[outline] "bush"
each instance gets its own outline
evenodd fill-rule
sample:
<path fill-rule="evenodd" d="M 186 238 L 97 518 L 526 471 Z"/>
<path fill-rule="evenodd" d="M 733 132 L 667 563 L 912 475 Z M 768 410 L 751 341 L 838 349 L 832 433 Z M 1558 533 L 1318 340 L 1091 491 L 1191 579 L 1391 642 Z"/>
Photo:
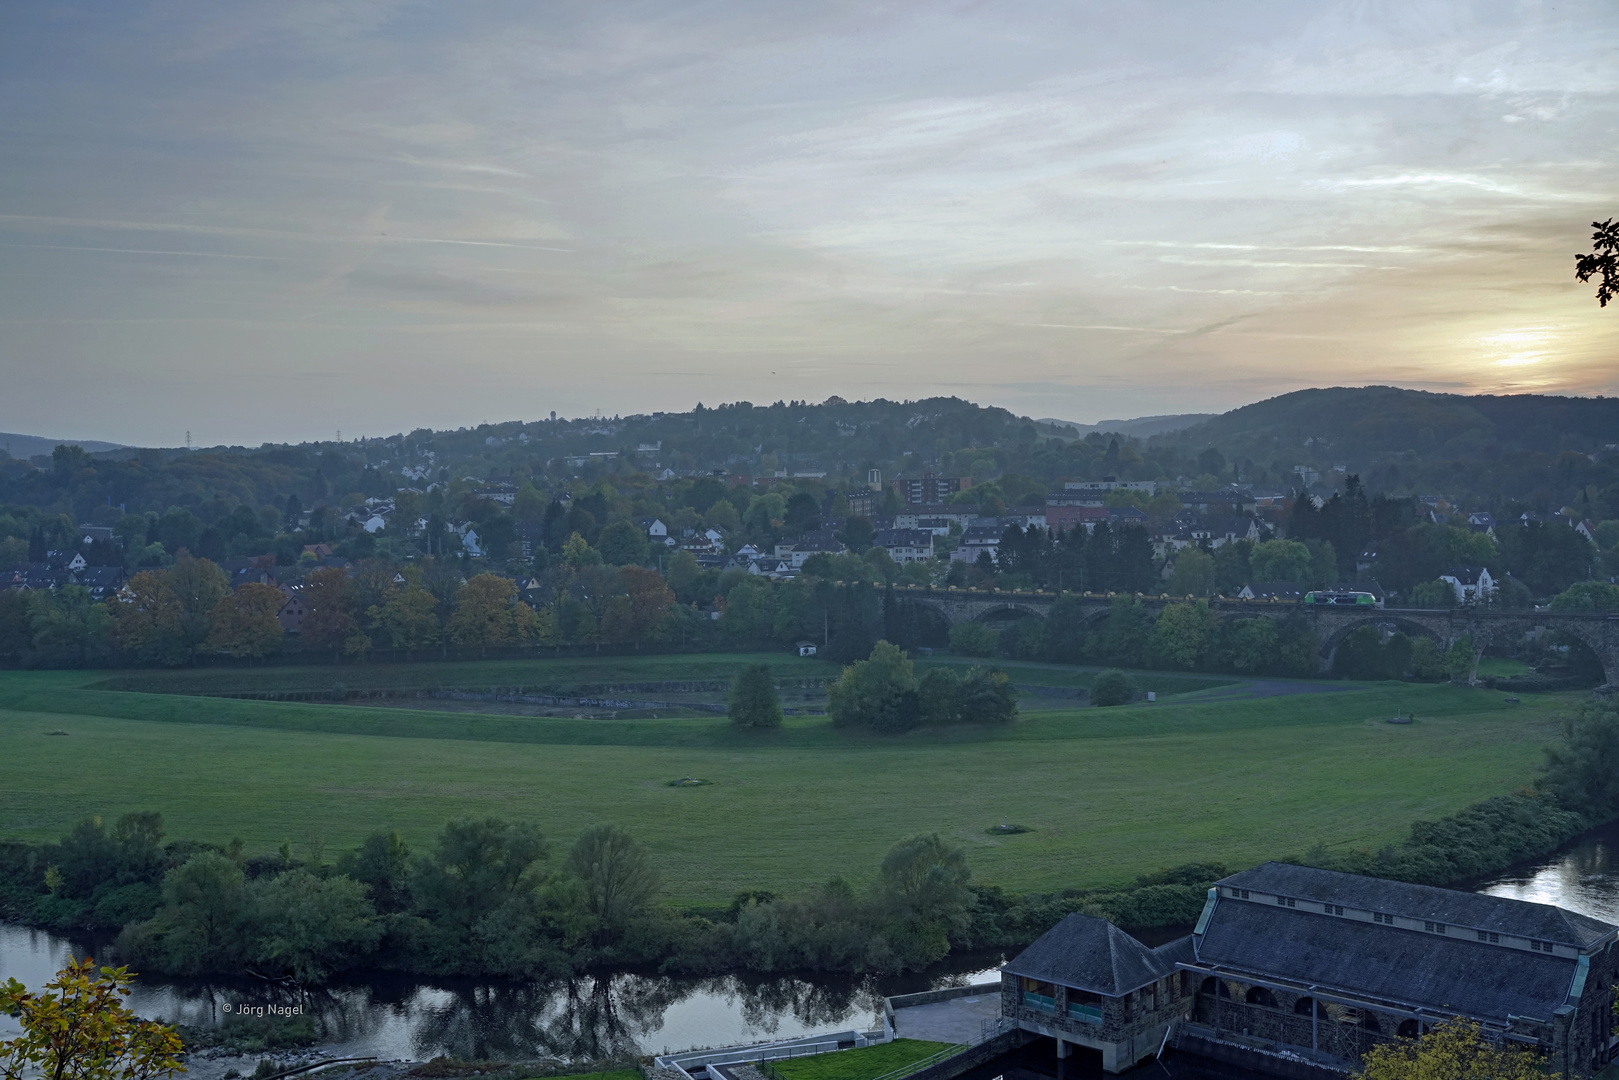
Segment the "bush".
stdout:
<path fill-rule="evenodd" d="M 999 635 L 990 627 L 985 624 L 976 622 L 962 622 L 950 628 L 949 635 L 952 650 L 963 655 L 977 657 L 987 657 L 994 654 L 999 643 Z"/>
<path fill-rule="evenodd" d="M 760 663 L 745 666 L 731 685 L 728 704 L 728 716 L 737 727 L 774 728 L 782 726 L 783 718 L 780 700 L 768 665 Z"/>
<path fill-rule="evenodd" d="M 915 727 L 921 720 L 920 697 L 912 663 L 898 647 L 886 641 L 879 641 L 873 649 L 869 659 L 856 662 L 845 668 L 839 680 L 829 688 L 827 709 L 834 727 L 865 727 L 880 733 L 899 733 Z"/>
<path fill-rule="evenodd" d="M 982 723 L 1004 723 L 1015 719 L 1017 712 L 1017 693 L 1006 674 L 998 668 L 988 669 L 975 665 L 963 675 L 949 668 L 940 667 L 929 670 L 920 682 L 918 693 L 922 723 L 935 725 L 965 722 Z"/>
<path fill-rule="evenodd" d="M 1090 692 L 1091 703 L 1096 706 L 1114 706 L 1128 703 L 1134 695 L 1135 687 L 1129 678 L 1121 671 L 1109 670 L 1098 675 L 1091 685 Z"/>

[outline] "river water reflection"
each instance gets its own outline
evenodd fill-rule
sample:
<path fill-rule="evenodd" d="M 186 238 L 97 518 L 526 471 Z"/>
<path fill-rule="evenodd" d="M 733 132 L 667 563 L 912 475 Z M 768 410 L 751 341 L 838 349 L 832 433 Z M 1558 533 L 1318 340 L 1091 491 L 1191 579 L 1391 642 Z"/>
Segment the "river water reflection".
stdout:
<path fill-rule="evenodd" d="M 846 978 L 678 978 L 629 972 L 548 983 L 464 980 L 422 980 L 383 976 L 337 985 L 304 1000 L 260 983 L 140 980 L 129 1002 L 140 1016 L 208 1027 L 245 1006 L 300 1005 L 319 1016 L 327 1033 L 322 1049 L 341 1055 L 426 1059 L 442 1054 L 467 1059 L 592 1058 L 754 1042 L 877 1025 L 883 995 L 993 979 L 1000 955 L 960 958 L 952 967 L 923 976 L 886 980 Z M 14 977 L 36 988 L 83 950 L 60 936 L 13 926 L 0 926 L 0 978 Z M 0 1035 L 15 1032 L 15 1021 L 0 1015 Z"/>
<path fill-rule="evenodd" d="M 337 985 L 301 1003 L 321 1017 L 328 1035 L 321 1048 L 334 1054 L 426 1059 L 442 1054 L 462 1058 L 523 1059 L 641 1054 L 753 1042 L 877 1025 L 883 995 L 994 979 L 1000 955 L 956 957 L 948 967 L 919 976 L 880 980 L 830 976 L 761 978 L 677 978 L 628 972 L 550 983 L 462 980 L 422 980 L 383 976 Z M 1480 884 L 1481 892 L 1569 908 L 1605 921 L 1619 923 L 1619 827 L 1619 822 L 1581 837 L 1560 854 Z M 296 998 L 258 983 L 141 980 L 130 1004 L 141 1016 L 200 1026 L 216 1024 L 229 1008 L 300 1004 Z M 62 937 L 14 926 L 0 926 L 0 974 L 37 988 L 82 950 Z M 15 1020 L 0 1015 L 0 1035 L 15 1032 Z"/>
<path fill-rule="evenodd" d="M 1510 872 L 1484 884 L 1479 890 L 1494 895 L 1560 906 L 1609 923 L 1619 924 L 1619 821 L 1592 831 L 1579 838 L 1562 853 L 1550 859 Z"/>

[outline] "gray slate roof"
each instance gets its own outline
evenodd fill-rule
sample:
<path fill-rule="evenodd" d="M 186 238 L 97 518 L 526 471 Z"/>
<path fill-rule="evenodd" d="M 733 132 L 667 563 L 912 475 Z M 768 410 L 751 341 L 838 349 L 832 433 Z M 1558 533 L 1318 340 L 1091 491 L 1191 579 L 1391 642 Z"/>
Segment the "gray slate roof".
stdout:
<path fill-rule="evenodd" d="M 1248 901 L 1221 899 L 1197 948 L 1199 963 L 1242 974 L 1247 973 L 1375 1001 L 1412 1004 L 1443 1013 L 1458 1014 L 1504 1023 L 1511 1015 L 1549 1019 L 1568 994 L 1577 963 L 1574 958 L 1506 949 L 1458 936 L 1442 936 Z"/>
<path fill-rule="evenodd" d="M 1221 880 L 1218 884 L 1269 894 L 1319 901 L 1468 928 L 1586 948 L 1614 932 L 1615 926 L 1558 907 L 1476 893 L 1432 887 L 1275 862 L 1269 862 Z"/>
<path fill-rule="evenodd" d="M 1007 964 L 1003 970 L 1015 975 L 1053 982 L 1109 996 L 1121 996 L 1172 972 L 1178 954 L 1165 954 L 1149 948 L 1104 919 L 1071 913 Z"/>

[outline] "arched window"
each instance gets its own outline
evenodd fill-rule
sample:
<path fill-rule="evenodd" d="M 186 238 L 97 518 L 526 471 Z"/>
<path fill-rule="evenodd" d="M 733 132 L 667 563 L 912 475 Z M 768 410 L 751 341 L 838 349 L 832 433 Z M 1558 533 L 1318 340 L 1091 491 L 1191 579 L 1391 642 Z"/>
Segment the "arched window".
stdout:
<path fill-rule="evenodd" d="M 1380 1033 L 1381 1029 L 1378 1019 L 1374 1014 L 1366 1010 L 1360 1010 L 1360 1021 L 1362 1025 L 1367 1031 L 1375 1033 Z"/>
<path fill-rule="evenodd" d="M 1247 991 L 1246 1002 L 1272 1008 L 1278 1008 L 1278 1002 L 1270 990 L 1261 986 L 1254 986 Z"/>
<path fill-rule="evenodd" d="M 1405 1038 L 1417 1038 L 1420 1034 L 1418 1021 L 1414 1019 L 1406 1019 L 1399 1024 L 1396 1034 L 1400 1037 Z"/>
<path fill-rule="evenodd" d="M 1200 993 L 1209 994 L 1224 998 L 1230 998 L 1230 992 L 1223 980 L 1216 977 L 1210 976 L 1203 981 L 1200 988 Z"/>
<path fill-rule="evenodd" d="M 1313 1006 L 1316 1017 L 1327 1018 L 1327 1013 L 1324 1006 L 1310 997 L 1302 997 L 1295 1002 L 1294 1011 L 1297 1015 L 1309 1016 Z"/>

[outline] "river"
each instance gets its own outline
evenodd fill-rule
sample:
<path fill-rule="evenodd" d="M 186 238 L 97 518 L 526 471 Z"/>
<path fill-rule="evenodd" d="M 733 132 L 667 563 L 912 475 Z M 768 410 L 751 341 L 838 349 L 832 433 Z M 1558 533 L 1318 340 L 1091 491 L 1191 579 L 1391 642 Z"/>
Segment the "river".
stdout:
<path fill-rule="evenodd" d="M 301 1006 L 319 1015 L 327 1035 L 320 1048 L 334 1055 L 426 1060 L 441 1054 L 464 1059 L 594 1058 L 746 1043 L 877 1026 L 883 996 L 993 979 L 1001 954 L 961 957 L 923 975 L 882 979 L 828 976 L 682 978 L 627 972 L 548 983 L 461 979 L 428 980 L 382 975 L 336 984 L 304 1000 L 263 984 L 242 980 L 138 980 L 128 1003 L 140 1016 L 172 1022 L 211 1027 L 231 1012 L 273 1005 Z M 86 954 L 82 943 L 38 930 L 0 924 L 0 978 L 16 978 L 31 988 L 38 988 L 70 959 Z M 16 1021 L 0 1014 L 0 1036 L 16 1033 Z"/>
<path fill-rule="evenodd" d="M 441 1054 L 460 1058 L 529 1059 L 551 1056 L 572 1058 L 651 1053 L 753 1042 L 877 1025 L 882 996 L 994 979 L 1000 954 L 959 957 L 926 974 L 883 979 L 824 976 L 680 978 L 628 972 L 549 983 L 478 980 L 427 980 L 380 976 L 340 983 L 302 1003 L 320 1016 L 328 1036 L 321 1049 L 336 1055 L 425 1060 Z M 1619 822 L 1583 835 L 1559 853 L 1479 884 L 1479 892 L 1556 905 L 1619 924 Z M 142 1016 L 200 1026 L 216 1024 L 229 1010 L 299 1003 L 277 990 L 246 981 L 142 980 L 131 997 L 131 1006 Z M 61 936 L 0 924 L 0 974 L 36 988 L 84 948 Z M 0 1015 L 0 1035 L 16 1031 L 15 1020 Z"/>

